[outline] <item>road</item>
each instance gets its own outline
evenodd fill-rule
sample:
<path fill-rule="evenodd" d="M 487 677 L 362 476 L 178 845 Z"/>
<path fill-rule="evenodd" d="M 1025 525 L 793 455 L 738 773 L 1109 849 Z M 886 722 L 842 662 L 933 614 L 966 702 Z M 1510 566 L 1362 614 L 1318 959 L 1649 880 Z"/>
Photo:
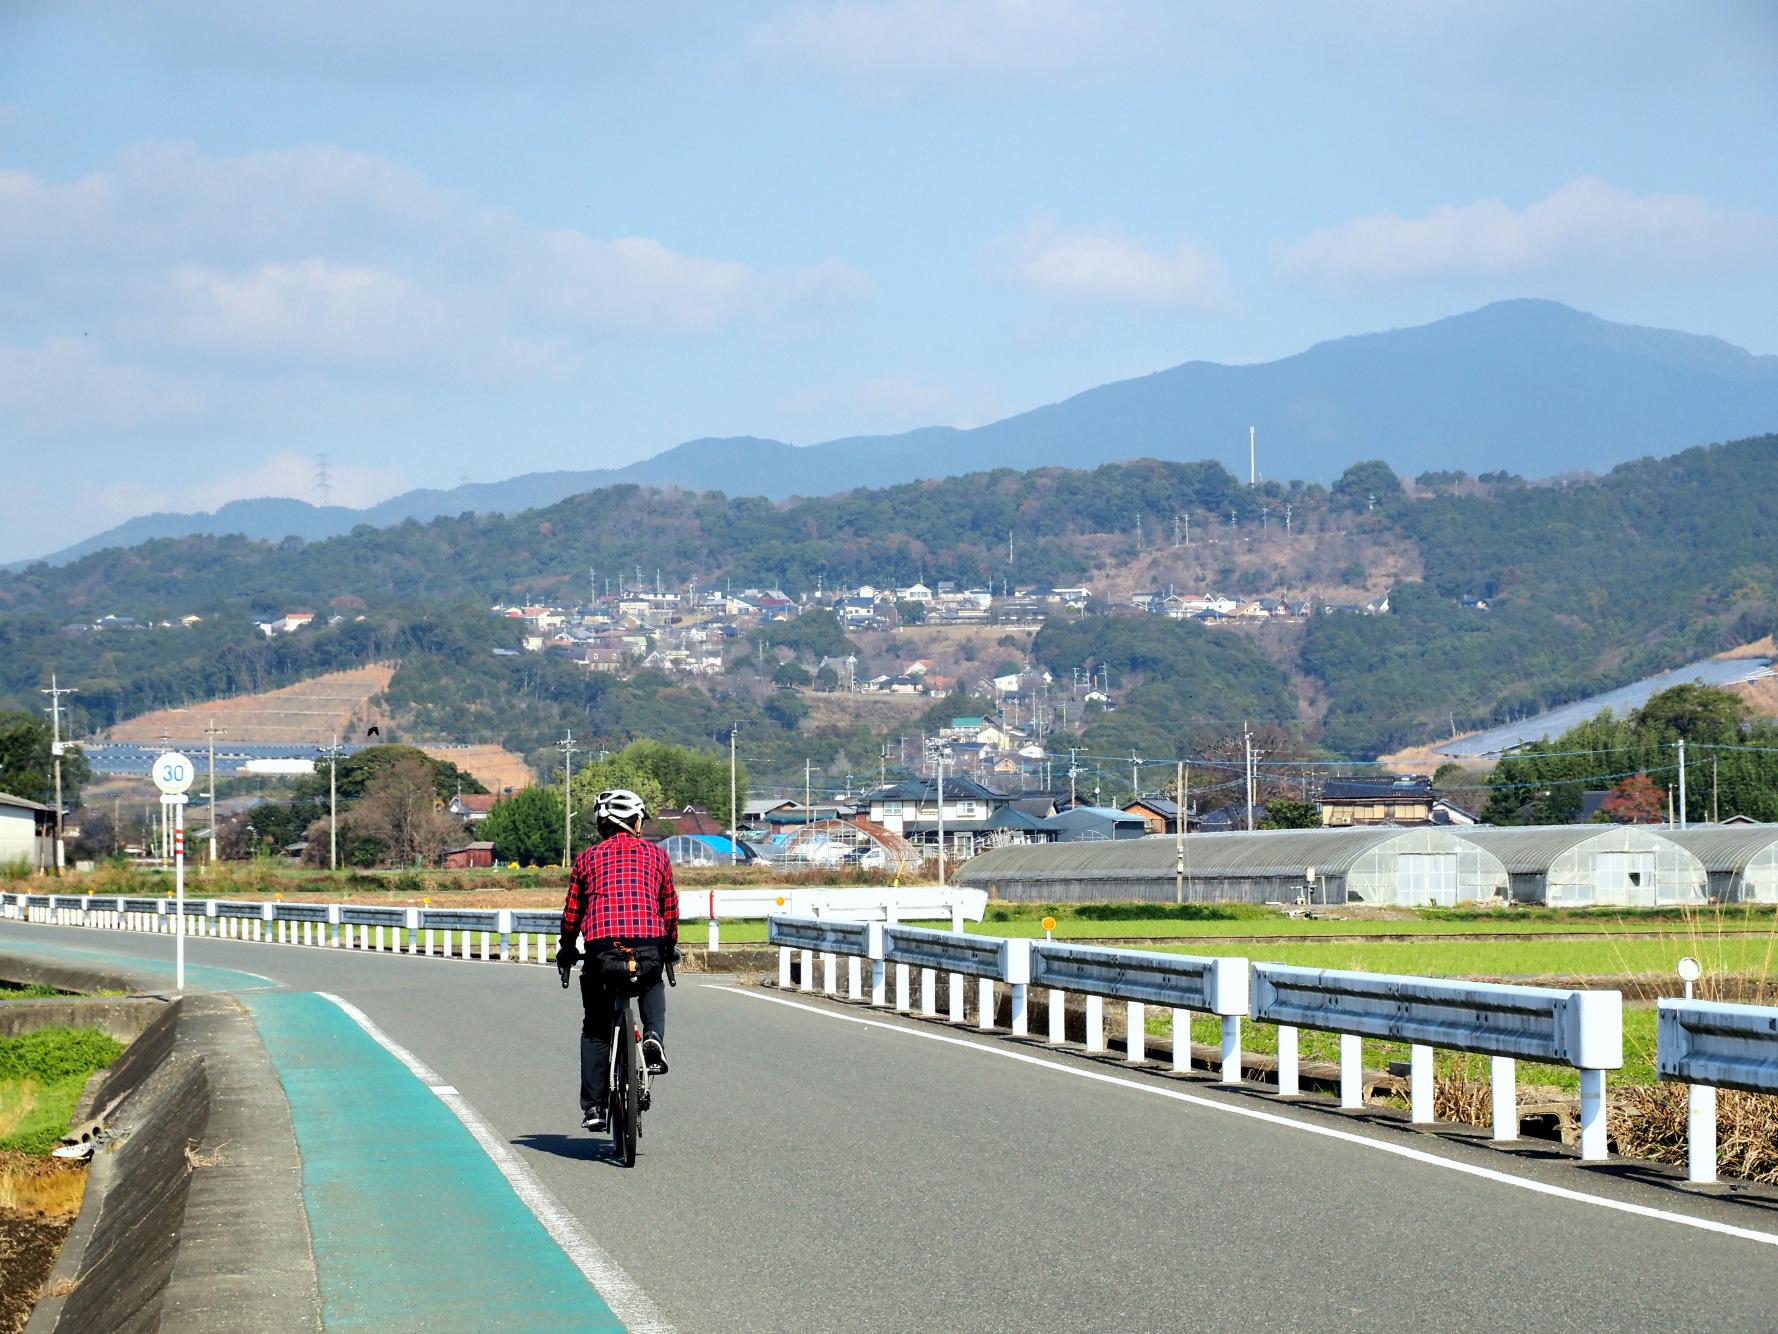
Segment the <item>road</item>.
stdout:
<path fill-rule="evenodd" d="M 292 1098 L 306 1174 L 324 1169 L 305 1141 L 303 1075 L 292 1071 L 288 1016 L 323 992 L 348 1001 L 455 1090 L 678 1330 L 961 1329 L 1373 1329 L 1385 1322 L 1468 1329 L 1770 1328 L 1778 1291 L 1778 1211 L 1771 1203 L 1693 1195 L 1628 1164 L 1589 1169 L 1537 1148 L 1503 1151 L 1318 1108 L 1287 1108 L 1258 1091 L 1223 1090 L 1203 1079 L 1131 1072 L 1115 1064 L 706 977 L 685 977 L 671 999 L 670 1058 L 634 1171 L 608 1161 L 606 1140 L 579 1132 L 574 1088 L 578 1001 L 546 969 L 193 940 L 194 985 L 243 990 Z M 0 924 L 0 952 L 89 951 L 139 961 L 168 955 L 165 939 L 19 926 Z M 366 1181 L 364 1190 L 400 1197 L 406 1183 L 470 1170 L 469 1153 Z M 500 1321 L 503 1328 L 571 1328 L 543 1305 Z M 326 1075 L 334 1038 L 297 1043 L 306 1070 Z M 371 1158 L 397 1123 L 361 1132 Z"/>

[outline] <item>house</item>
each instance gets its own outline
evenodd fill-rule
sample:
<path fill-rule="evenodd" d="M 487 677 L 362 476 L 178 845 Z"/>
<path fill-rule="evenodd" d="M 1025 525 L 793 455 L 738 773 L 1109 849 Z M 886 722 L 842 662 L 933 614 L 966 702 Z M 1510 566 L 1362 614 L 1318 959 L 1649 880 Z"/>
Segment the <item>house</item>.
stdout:
<path fill-rule="evenodd" d="M 1430 779 L 1423 775 L 1395 779 L 1333 778 L 1324 783 L 1319 801 L 1322 824 L 1329 827 L 1340 827 L 1388 824 L 1408 825 L 1433 823 L 1434 798 Z"/>
<path fill-rule="evenodd" d="M 1134 799 L 1121 808 L 1125 813 L 1137 816 L 1144 821 L 1150 833 L 1163 834 L 1178 832 L 1179 807 L 1175 802 L 1163 797 L 1152 796 Z"/>
<path fill-rule="evenodd" d="M 994 826 L 994 817 L 1012 805 L 1012 796 L 964 777 L 949 777 L 943 782 L 942 799 L 943 848 L 947 857 L 966 858 L 994 844 L 996 836 L 1007 831 L 1004 826 Z M 877 788 L 864 796 L 870 821 L 905 839 L 917 849 L 938 852 L 941 811 L 939 787 L 935 780 L 920 778 Z"/>
<path fill-rule="evenodd" d="M 622 647 L 593 645 L 588 647 L 585 657 L 585 664 L 589 671 L 614 674 L 623 671 L 626 654 Z"/>
<path fill-rule="evenodd" d="M 478 823 L 486 818 L 499 797 L 495 794 L 469 794 L 459 793 L 451 799 L 446 808 L 448 813 L 470 825 Z"/>
<path fill-rule="evenodd" d="M 693 805 L 680 809 L 669 808 L 662 810 L 656 818 L 659 825 L 663 826 L 665 835 L 704 836 L 726 836 L 726 832 L 719 821 L 714 818 L 706 808 Z"/>
<path fill-rule="evenodd" d="M 495 846 L 492 842 L 481 841 L 470 843 L 462 847 L 448 851 L 445 855 L 444 864 L 446 868 L 455 869 L 478 868 L 490 868 L 494 865 Z"/>
<path fill-rule="evenodd" d="M 1150 831 L 1143 817 L 1112 808 L 1078 804 L 1041 822 L 1045 830 L 1054 832 L 1057 841 L 1068 842 L 1132 839 L 1142 838 Z"/>
<path fill-rule="evenodd" d="M 1199 815 L 1188 815 L 1188 831 L 1195 833 L 1213 833 L 1236 832 L 1259 828 L 1266 818 L 1266 807 L 1257 804 L 1252 808 L 1250 822 L 1248 808 L 1241 806 L 1222 807 Z"/>
<path fill-rule="evenodd" d="M 0 863 L 25 863 L 34 871 L 48 870 L 54 867 L 55 812 L 52 807 L 0 792 Z"/>
<path fill-rule="evenodd" d="M 311 611 L 293 611 L 285 613 L 277 625 L 282 632 L 289 633 L 308 625 L 315 619 L 316 612 Z"/>

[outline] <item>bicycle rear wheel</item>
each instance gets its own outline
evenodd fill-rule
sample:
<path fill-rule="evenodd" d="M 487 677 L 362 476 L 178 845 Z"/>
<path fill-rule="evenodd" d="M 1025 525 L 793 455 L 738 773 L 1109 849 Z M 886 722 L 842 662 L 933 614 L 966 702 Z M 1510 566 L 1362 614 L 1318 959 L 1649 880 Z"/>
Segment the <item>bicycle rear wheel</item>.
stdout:
<path fill-rule="evenodd" d="M 618 1058 L 618 1087 L 614 1091 L 614 1101 L 621 1105 L 614 1107 L 614 1135 L 621 1158 L 626 1167 L 633 1166 L 636 1160 L 639 1129 L 639 1056 L 631 1005 L 627 1003 L 620 1010 Z"/>

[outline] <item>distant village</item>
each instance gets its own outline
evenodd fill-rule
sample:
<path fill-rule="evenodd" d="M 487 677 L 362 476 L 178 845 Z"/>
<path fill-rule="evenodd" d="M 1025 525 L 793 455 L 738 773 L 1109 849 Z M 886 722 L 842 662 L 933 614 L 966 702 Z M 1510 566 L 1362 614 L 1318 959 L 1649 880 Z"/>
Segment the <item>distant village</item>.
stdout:
<path fill-rule="evenodd" d="M 1069 611 L 1132 609 L 1177 620 L 1193 620 L 1212 625 L 1305 619 L 1319 609 L 1322 614 L 1387 614 L 1388 595 L 1368 604 L 1319 604 L 1307 599 L 1235 599 L 1215 593 L 1179 594 L 1166 589 L 1139 593 L 1123 602 L 1100 602 L 1089 587 L 961 588 L 950 580 L 888 588 L 863 585 L 826 597 L 794 599 L 779 589 L 618 591 L 577 607 L 496 604 L 494 613 L 521 624 L 521 650 L 564 653 L 598 672 L 625 673 L 648 669 L 697 675 L 719 675 L 729 663 L 723 646 L 771 623 L 791 620 L 813 607 L 830 605 L 844 632 L 886 631 L 909 626 L 1032 626 Z M 838 688 L 851 692 L 915 694 L 942 699 L 957 683 L 917 662 L 900 674 L 858 678 L 849 659 L 822 659 L 815 671 L 834 670 Z"/>

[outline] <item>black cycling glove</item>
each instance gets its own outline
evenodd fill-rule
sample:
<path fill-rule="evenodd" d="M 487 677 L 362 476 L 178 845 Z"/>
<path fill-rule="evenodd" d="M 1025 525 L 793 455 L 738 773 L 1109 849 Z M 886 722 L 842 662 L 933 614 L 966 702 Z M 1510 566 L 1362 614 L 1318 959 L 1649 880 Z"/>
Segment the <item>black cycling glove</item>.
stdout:
<path fill-rule="evenodd" d="M 581 955 L 577 943 L 571 938 L 564 938 L 560 943 L 556 959 L 556 965 L 561 984 L 565 990 L 570 985 L 574 967 Z"/>

